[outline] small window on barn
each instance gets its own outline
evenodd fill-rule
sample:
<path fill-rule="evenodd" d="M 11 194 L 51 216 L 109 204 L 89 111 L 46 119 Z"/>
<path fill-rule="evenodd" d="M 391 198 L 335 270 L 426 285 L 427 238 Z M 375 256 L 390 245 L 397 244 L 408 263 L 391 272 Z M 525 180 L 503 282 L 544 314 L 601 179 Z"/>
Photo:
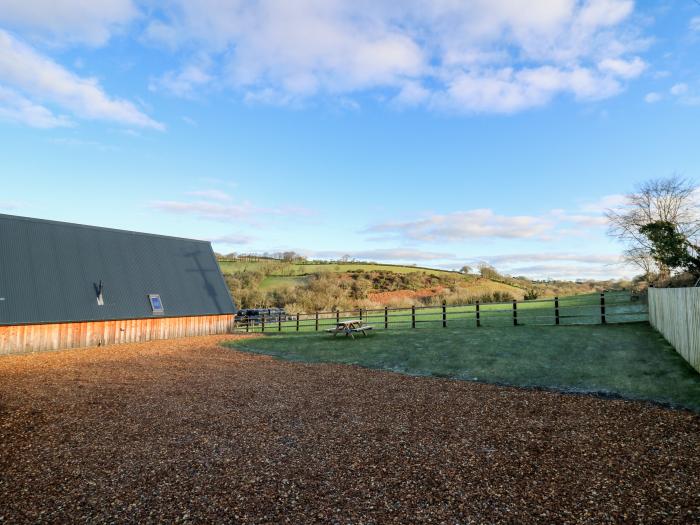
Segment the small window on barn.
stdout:
<path fill-rule="evenodd" d="M 164 314 L 164 308 L 159 294 L 149 294 L 148 296 L 151 307 L 154 314 Z"/>

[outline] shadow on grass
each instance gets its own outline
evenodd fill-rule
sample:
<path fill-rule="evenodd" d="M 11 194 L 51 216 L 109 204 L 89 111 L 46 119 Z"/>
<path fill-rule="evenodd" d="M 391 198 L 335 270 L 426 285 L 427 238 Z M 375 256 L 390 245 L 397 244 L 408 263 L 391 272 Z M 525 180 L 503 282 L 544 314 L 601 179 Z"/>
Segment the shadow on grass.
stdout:
<path fill-rule="evenodd" d="M 323 333 L 279 334 L 227 343 L 231 347 L 244 351 L 269 355 L 288 360 L 312 363 L 332 363 L 351 364 L 409 374 L 441 377 L 527 387 L 533 387 L 650 401 L 700 411 L 700 375 L 682 359 L 664 339 L 646 323 L 585 326 L 528 326 L 471 330 L 452 328 L 413 330 L 379 331 L 366 338 L 333 337 Z"/>

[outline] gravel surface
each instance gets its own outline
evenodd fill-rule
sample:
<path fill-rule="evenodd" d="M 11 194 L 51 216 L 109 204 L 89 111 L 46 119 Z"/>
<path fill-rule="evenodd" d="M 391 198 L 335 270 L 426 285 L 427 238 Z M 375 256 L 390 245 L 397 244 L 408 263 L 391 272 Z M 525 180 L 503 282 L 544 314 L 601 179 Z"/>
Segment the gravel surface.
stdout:
<path fill-rule="evenodd" d="M 217 345 L 232 336 L 205 337 L 0 358 L 0 522 L 55 522 L 410 523 L 700 523 L 700 415 L 639 403 L 430 378 L 419 378 L 349 366 L 291 363 L 225 349 Z"/>

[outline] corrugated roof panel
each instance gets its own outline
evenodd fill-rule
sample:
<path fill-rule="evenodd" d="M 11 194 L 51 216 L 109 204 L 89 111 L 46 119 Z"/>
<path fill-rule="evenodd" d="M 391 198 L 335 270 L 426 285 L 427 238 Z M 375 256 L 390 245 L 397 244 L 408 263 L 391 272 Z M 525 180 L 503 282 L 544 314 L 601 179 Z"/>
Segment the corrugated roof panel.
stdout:
<path fill-rule="evenodd" d="M 167 316 L 187 316 L 235 313 L 235 309 L 212 249 L 208 242 L 11 216 L 0 214 L 0 324 L 23 324 L 153 317 L 147 294 L 160 294 Z M 103 283 L 104 306 L 97 305 L 97 289 L 100 279 Z"/>

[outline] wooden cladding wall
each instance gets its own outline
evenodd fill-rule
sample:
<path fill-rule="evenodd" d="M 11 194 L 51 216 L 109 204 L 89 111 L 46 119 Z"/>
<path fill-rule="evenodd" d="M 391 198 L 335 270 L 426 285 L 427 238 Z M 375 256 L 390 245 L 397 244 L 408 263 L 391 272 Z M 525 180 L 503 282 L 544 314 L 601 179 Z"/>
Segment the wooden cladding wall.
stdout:
<path fill-rule="evenodd" d="M 700 288 L 667 288 L 663 289 L 649 288 L 649 319 L 653 327 L 657 329 L 685 360 L 689 362 L 700 373 Z"/>
<path fill-rule="evenodd" d="M 234 314 L 222 315 L 106 321 L 80 322 L 53 324 L 0 326 L 0 354 L 9 354 L 126 343 L 191 336 L 229 333 L 233 329 Z"/>

